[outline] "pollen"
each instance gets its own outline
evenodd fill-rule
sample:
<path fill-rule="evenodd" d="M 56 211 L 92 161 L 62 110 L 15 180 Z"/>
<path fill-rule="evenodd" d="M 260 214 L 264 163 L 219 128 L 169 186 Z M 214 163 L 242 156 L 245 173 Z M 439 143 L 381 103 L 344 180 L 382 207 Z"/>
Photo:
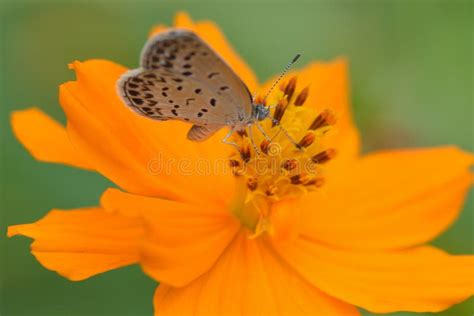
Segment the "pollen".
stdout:
<path fill-rule="evenodd" d="M 335 113 L 327 108 L 318 109 L 313 104 L 309 104 L 311 90 L 309 86 L 298 87 L 298 77 L 294 77 L 281 83 L 278 89 L 266 99 L 260 96 L 255 99 L 261 104 L 265 104 L 271 108 L 271 119 L 266 119 L 258 123 L 260 127 L 253 125 L 250 133 L 244 130 L 240 131 L 233 136 L 233 141 L 237 144 L 235 153 L 230 156 L 230 165 L 235 176 L 243 179 L 246 184 L 246 194 L 245 203 L 247 209 L 242 213 L 249 214 L 256 211 L 260 214 L 250 216 L 258 219 L 251 228 L 257 234 L 263 233 L 262 227 L 270 227 L 271 204 L 284 199 L 295 198 L 313 191 L 319 190 L 325 183 L 325 168 L 336 155 L 335 149 L 323 146 L 323 139 L 332 131 L 336 121 Z"/>

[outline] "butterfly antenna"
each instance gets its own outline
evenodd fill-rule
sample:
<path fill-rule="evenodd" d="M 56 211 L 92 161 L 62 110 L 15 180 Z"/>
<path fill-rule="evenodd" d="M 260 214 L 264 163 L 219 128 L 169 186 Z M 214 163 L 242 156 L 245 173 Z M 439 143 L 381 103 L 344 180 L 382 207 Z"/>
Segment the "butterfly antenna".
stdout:
<path fill-rule="evenodd" d="M 301 53 L 297 53 L 294 57 L 287 65 L 279 76 L 273 84 L 270 89 L 267 93 L 264 98 L 264 100 L 268 97 L 273 90 L 283 77 L 289 70 L 293 65 L 293 64 L 297 62 L 297 60 L 301 57 Z"/>

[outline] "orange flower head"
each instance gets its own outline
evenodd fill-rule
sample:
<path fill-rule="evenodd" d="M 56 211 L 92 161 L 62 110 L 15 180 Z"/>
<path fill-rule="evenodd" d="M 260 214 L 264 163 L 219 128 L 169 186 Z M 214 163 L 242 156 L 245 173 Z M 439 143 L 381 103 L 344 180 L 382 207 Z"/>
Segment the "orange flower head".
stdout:
<path fill-rule="evenodd" d="M 129 264 L 139 264 L 147 275 L 160 283 L 154 295 L 155 315 L 322 315 L 335 316 L 360 315 L 357 306 L 376 313 L 402 311 L 429 312 L 441 311 L 470 297 L 474 292 L 474 255 L 451 255 L 426 243 L 444 231 L 457 218 L 472 182 L 473 155 L 451 146 L 421 149 L 392 150 L 360 155 L 359 135 L 350 114 L 346 60 L 339 59 L 326 63 L 315 62 L 287 74 L 268 97 L 262 97 L 274 83 L 274 78 L 259 86 L 253 72 L 228 44 L 217 26 L 209 21 L 193 22 L 186 13 L 178 13 L 174 27 L 192 30 L 215 50 L 251 90 L 260 93 L 257 101 L 270 107 L 272 120 L 261 121 L 263 133 L 256 125 L 246 131 L 238 131 L 233 137 L 236 148 L 221 143 L 227 131 L 223 129 L 206 141 L 198 144 L 187 140 L 188 123 L 174 121 L 157 122 L 137 115 L 124 106 L 116 91 L 116 82 L 128 69 L 112 62 L 103 60 L 75 61 L 69 66 L 76 72 L 77 80 L 60 85 L 59 100 L 68 120 L 66 128 L 38 109 L 29 109 L 11 114 L 14 134 L 36 159 L 98 172 L 119 186 L 104 191 L 99 206 L 70 210 L 53 210 L 36 223 L 9 226 L 8 236 L 23 235 L 32 238 L 31 252 L 43 266 L 75 282 Z M 151 35 L 168 30 L 163 25 L 152 29 Z"/>

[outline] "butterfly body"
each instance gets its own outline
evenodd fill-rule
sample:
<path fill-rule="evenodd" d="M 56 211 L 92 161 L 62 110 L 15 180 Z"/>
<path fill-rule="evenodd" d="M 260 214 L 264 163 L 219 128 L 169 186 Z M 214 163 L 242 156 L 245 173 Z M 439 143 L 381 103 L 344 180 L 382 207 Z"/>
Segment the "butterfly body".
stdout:
<path fill-rule="evenodd" d="M 180 29 L 174 29 L 161 33 L 148 41 L 142 51 L 140 61 L 140 68 L 126 72 L 118 82 L 118 92 L 125 104 L 139 114 L 155 120 L 180 120 L 194 124 L 188 135 L 189 140 L 199 141 L 204 140 L 223 127 L 228 127 L 234 130 L 245 128 L 249 125 L 268 116 L 268 110 L 263 104 L 254 104 L 252 96 L 245 84 L 241 80 L 219 55 L 194 33 L 188 30 Z"/>

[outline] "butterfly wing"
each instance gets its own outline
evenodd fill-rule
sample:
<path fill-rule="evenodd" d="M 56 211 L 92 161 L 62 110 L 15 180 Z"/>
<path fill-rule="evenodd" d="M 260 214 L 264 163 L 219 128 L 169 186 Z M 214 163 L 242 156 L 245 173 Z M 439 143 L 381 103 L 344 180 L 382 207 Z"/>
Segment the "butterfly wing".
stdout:
<path fill-rule="evenodd" d="M 129 71 L 122 76 L 118 83 L 118 87 L 120 95 L 126 104 L 138 113 L 152 119 L 163 120 L 173 119 L 187 121 L 199 126 L 209 126 L 209 131 L 226 125 L 232 126 L 246 120 L 251 116 L 252 98 L 246 86 L 227 64 L 203 41 L 192 31 L 176 29 L 159 34 L 148 41 L 141 54 L 141 68 Z"/>

